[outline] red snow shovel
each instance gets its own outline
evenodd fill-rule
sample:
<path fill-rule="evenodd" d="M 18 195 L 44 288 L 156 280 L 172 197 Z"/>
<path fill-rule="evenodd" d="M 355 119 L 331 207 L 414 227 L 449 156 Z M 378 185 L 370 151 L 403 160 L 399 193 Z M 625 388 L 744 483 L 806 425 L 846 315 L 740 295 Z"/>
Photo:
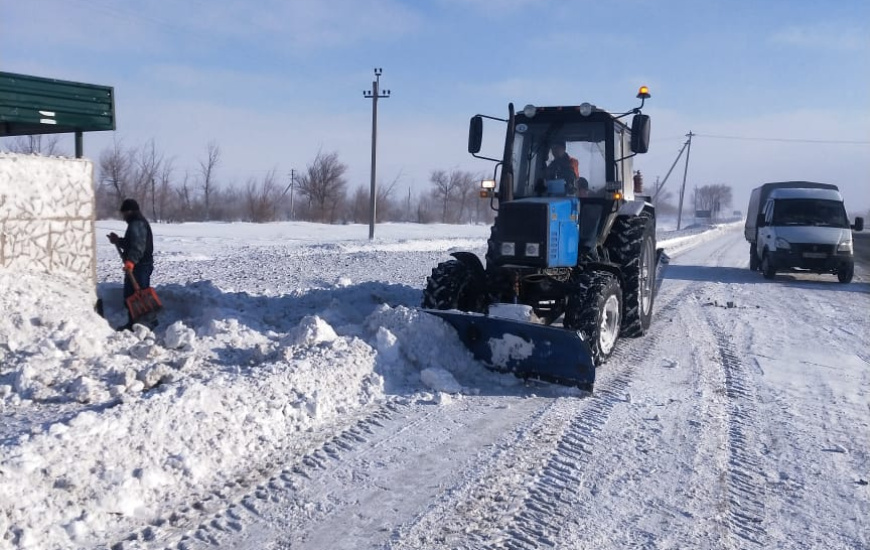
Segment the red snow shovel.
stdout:
<path fill-rule="evenodd" d="M 125 300 L 126 305 L 129 313 L 131 325 L 139 321 L 144 319 L 149 321 L 154 319 L 156 315 L 163 307 L 162 303 L 153 288 L 150 287 L 142 289 L 138 283 L 131 270 L 124 269 L 126 275 L 129 279 L 135 292 Z M 121 249 L 116 245 L 119 253 L 123 260 L 123 254 Z"/>

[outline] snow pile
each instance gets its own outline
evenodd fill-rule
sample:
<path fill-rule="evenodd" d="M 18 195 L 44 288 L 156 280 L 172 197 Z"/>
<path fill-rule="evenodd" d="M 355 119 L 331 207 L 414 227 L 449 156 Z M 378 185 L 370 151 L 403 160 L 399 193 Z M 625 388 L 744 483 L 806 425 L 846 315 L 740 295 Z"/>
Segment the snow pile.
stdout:
<path fill-rule="evenodd" d="M 91 543 L 124 519 L 154 518 L 175 500 L 245 473 L 252 457 L 264 457 L 285 446 L 287 433 L 304 431 L 383 397 L 383 378 L 375 372 L 376 350 L 356 337 L 340 337 L 324 319 L 308 315 L 285 335 L 251 328 L 218 304 L 206 310 L 193 328 L 178 320 L 156 334 L 139 325 L 134 332 L 116 332 L 93 311 L 94 294 L 74 282 L 50 275 L 0 271 L 0 355 L 0 411 L 16 421 L 4 425 L 0 437 L 6 442 L 0 449 L 0 547 L 39 548 Z"/>
<path fill-rule="evenodd" d="M 490 373 L 477 363 L 442 320 L 403 306 L 391 307 L 368 286 L 344 282 L 345 299 L 322 302 L 319 310 L 303 299 L 302 311 L 282 311 L 295 296 L 270 299 L 238 293 L 222 293 L 209 283 L 173 293 L 165 318 L 183 311 L 199 313 L 151 331 L 139 325 L 132 332 L 116 332 L 92 310 L 93 293 L 52 275 L 0 272 L 0 301 L 6 314 L 0 322 L 2 355 L 0 412 L 15 420 L 0 429 L 0 502 L 15 503 L 0 510 L 0 548 L 40 548 L 90 545 L 177 508 L 194 494 L 220 489 L 248 472 L 252 461 L 280 455 L 292 440 L 287 434 L 305 433 L 385 398 L 387 392 L 406 395 L 428 390 L 438 393 L 437 403 L 447 403 L 446 393 L 479 392 L 479 388 L 519 383 L 512 377 Z"/>
<path fill-rule="evenodd" d="M 159 346 L 154 335 L 144 327 L 137 327 L 137 333 L 116 333 L 94 311 L 95 298 L 81 282 L 54 275 L 33 273 L 0 271 L 0 312 L 0 382 L 0 411 L 29 402 L 46 403 L 74 402 L 96 404 L 103 403 L 131 391 L 136 392 L 153 386 L 156 382 L 147 383 L 142 379 L 158 365 L 164 366 L 168 375 L 182 357 Z"/>

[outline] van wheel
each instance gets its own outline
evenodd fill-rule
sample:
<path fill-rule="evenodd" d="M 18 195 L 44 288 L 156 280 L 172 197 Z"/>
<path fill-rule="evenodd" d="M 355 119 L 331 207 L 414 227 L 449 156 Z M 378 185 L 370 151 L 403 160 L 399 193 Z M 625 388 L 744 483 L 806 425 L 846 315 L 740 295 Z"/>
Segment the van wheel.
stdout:
<path fill-rule="evenodd" d="M 755 244 L 750 245 L 750 250 L 749 269 L 752 271 L 759 271 L 759 261 L 757 255 L 757 249 Z"/>
<path fill-rule="evenodd" d="M 854 273 L 854 264 L 851 263 L 846 266 L 840 268 L 837 273 L 838 281 L 841 283 L 849 283 L 852 281 Z"/>
<path fill-rule="evenodd" d="M 776 272 L 774 267 L 770 258 L 770 254 L 765 251 L 761 263 L 761 268 L 764 278 L 769 279 L 774 279 Z"/>

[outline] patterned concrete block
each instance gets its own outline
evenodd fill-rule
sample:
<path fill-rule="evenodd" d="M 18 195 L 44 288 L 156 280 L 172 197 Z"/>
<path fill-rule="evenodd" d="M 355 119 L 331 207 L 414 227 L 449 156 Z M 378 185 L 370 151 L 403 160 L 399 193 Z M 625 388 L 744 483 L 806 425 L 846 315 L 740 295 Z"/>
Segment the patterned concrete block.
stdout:
<path fill-rule="evenodd" d="M 96 284 L 96 256 L 94 234 L 95 200 L 92 163 L 88 160 L 45 157 L 0 153 L 0 267 L 11 269 L 24 269 L 62 273 Z"/>

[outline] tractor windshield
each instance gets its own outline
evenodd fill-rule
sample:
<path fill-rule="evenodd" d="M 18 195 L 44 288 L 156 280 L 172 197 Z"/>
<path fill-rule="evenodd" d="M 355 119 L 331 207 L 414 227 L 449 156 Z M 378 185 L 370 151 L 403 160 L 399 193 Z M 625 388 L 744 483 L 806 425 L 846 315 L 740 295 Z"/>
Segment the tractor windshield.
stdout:
<path fill-rule="evenodd" d="M 517 124 L 512 159 L 514 178 L 514 198 L 534 196 L 586 196 L 604 192 L 606 178 L 605 145 L 606 128 L 604 123 L 596 121 L 558 122 L 523 122 Z"/>

